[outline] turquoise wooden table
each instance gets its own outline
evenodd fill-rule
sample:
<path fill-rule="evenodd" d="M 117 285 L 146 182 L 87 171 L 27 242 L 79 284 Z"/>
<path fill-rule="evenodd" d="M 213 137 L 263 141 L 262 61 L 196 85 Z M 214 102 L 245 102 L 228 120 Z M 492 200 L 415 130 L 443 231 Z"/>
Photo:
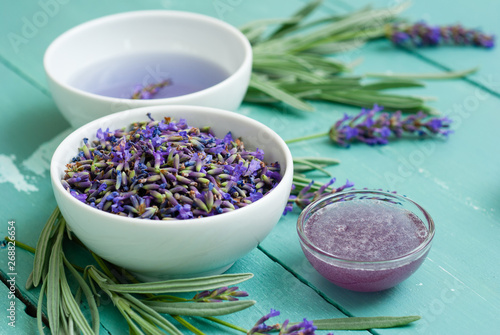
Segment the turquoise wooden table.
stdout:
<path fill-rule="evenodd" d="M 409 141 L 400 139 L 380 148 L 354 144 L 349 150 L 333 146 L 326 138 L 289 145 L 294 156 L 324 156 L 338 158 L 343 163 L 327 169 L 341 182 L 348 178 L 360 187 L 396 190 L 420 203 L 435 219 L 437 233 L 429 257 L 415 275 L 396 287 L 379 293 L 356 293 L 336 287 L 319 275 L 306 260 L 300 248 L 295 228 L 298 210 L 282 218 L 265 242 L 229 269 L 230 273 L 253 272 L 255 277 L 239 286 L 258 302 L 250 309 L 222 318 L 247 328 L 273 307 L 283 314 L 275 321 L 354 316 L 421 315 L 422 319 L 409 327 L 356 332 L 336 331 L 335 334 L 500 334 L 500 249 L 498 241 L 500 234 L 500 138 L 498 128 L 500 124 L 500 51 L 449 47 L 411 51 L 396 49 L 383 39 L 337 57 L 346 62 L 362 57 L 364 61 L 355 68 L 354 74 L 369 72 L 433 72 L 445 70 L 459 70 L 479 65 L 480 71 L 464 79 L 429 82 L 425 88 L 411 89 L 407 93 L 438 97 L 431 105 L 452 119 L 454 133 L 446 140 Z M 216 17 L 237 26 L 254 19 L 288 16 L 305 3 L 297 0 L 263 1 L 236 0 L 190 1 L 150 0 L 140 1 L 82 1 L 42 0 L 3 2 L 0 16 L 0 112 L 2 123 L 0 156 L 1 232 L 6 236 L 9 226 L 14 226 L 17 239 L 34 246 L 43 225 L 55 206 L 48 170 L 52 152 L 71 129 L 56 107 L 48 91 L 42 64 L 43 53 L 52 40 L 67 29 L 91 19 L 119 12 L 144 9 L 171 9 L 192 11 Z M 31 317 L 38 300 L 38 289 L 26 291 L 24 285 L 32 267 L 33 255 L 17 247 L 15 269 L 9 269 L 7 248 L 0 250 L 0 274 L 7 286 L 0 285 L 0 334 L 36 334 L 36 319 Z M 299 112 L 283 107 L 266 107 L 243 103 L 237 112 L 265 123 L 286 139 L 326 131 L 344 112 L 355 113 L 358 108 L 317 102 L 314 113 Z M 481 27 L 488 32 L 500 34 L 500 2 L 492 0 L 464 1 L 417 1 L 404 15 L 415 21 L 422 19 L 437 24 L 461 23 L 470 27 Z M 129 329 L 109 301 L 104 300 L 101 308 L 101 334 L 127 334 Z M 319 11 L 324 14 L 345 13 L 366 4 L 369 0 L 349 1 L 325 1 Z M 208 334 L 220 334 L 227 331 L 207 321 L 189 319 Z M 11 301 L 15 301 L 15 328 L 8 324 Z M 9 288 L 13 282 L 18 293 L 16 299 L 10 299 Z M 372 1 L 377 6 L 386 6 L 388 1 Z M 311 176 L 324 183 L 322 175 Z"/>

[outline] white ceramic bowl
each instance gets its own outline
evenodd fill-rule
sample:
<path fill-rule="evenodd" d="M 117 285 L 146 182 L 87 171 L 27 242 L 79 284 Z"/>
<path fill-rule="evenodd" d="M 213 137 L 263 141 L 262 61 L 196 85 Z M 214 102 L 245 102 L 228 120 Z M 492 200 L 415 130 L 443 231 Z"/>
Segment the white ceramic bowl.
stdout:
<path fill-rule="evenodd" d="M 223 110 L 193 106 L 155 106 L 120 112 L 101 118 L 83 126 L 71 133 L 56 149 L 51 162 L 51 178 L 55 196 L 61 211 L 71 229 L 86 246 L 108 261 L 132 271 L 144 280 L 202 276 L 222 273 L 230 267 L 233 263 L 256 247 L 268 234 L 281 217 L 291 189 L 293 170 L 292 156 L 286 144 L 276 133 L 266 126 L 254 120 L 236 113 L 229 113 Z M 211 126 L 217 137 L 223 137 L 228 131 L 232 131 L 234 137 L 241 137 L 248 149 L 262 148 L 265 152 L 264 161 L 269 162 L 280 162 L 282 178 L 280 183 L 266 195 L 254 203 L 234 211 L 209 217 L 184 220 L 157 221 L 123 217 L 96 209 L 74 198 L 62 187 L 61 180 L 64 174 L 65 166 L 77 153 L 83 138 L 95 139 L 96 131 L 100 128 L 112 130 L 126 126 L 135 121 L 148 120 L 146 113 L 150 113 L 154 119 L 159 120 L 166 116 L 170 116 L 177 120 L 184 117 L 191 126 Z"/>
<path fill-rule="evenodd" d="M 60 111 L 73 127 L 77 127 L 108 114 L 133 108 L 156 105 L 197 105 L 217 108 L 233 111 L 238 108 L 246 92 L 251 72 L 252 52 L 250 43 L 238 29 L 220 20 L 199 14 L 177 11 L 153 10 L 121 13 L 100 18 L 84 23 L 69 30 L 54 40 L 48 48 L 44 57 L 44 65 L 51 93 Z M 113 98 L 90 93 L 74 87 L 72 83 L 74 75 L 91 66 L 107 59 L 112 59 L 126 54 L 163 53 L 163 52 L 178 53 L 200 57 L 223 68 L 230 76 L 218 84 L 197 92 L 181 96 L 161 99 L 139 100 Z"/>

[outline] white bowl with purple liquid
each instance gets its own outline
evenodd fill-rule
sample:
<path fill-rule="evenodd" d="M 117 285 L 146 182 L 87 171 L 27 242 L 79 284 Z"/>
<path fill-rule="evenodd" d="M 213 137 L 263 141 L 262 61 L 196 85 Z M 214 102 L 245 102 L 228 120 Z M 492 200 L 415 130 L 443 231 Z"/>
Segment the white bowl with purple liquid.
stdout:
<path fill-rule="evenodd" d="M 302 249 L 307 259 L 321 275 L 336 285 L 350 290 L 364 292 L 380 291 L 393 287 L 411 276 L 421 265 L 429 252 L 435 231 L 434 223 L 430 215 L 419 205 L 406 197 L 391 193 L 373 190 L 352 190 L 329 195 L 312 203 L 304 209 L 298 219 L 297 230 Z"/>
<path fill-rule="evenodd" d="M 77 129 L 66 138 L 55 151 L 51 163 L 51 179 L 56 201 L 71 230 L 87 247 L 106 260 L 131 271 L 143 280 L 152 280 L 201 276 L 219 274 L 227 270 L 232 264 L 255 248 L 269 233 L 281 217 L 290 193 L 293 174 L 293 163 L 291 154 L 285 142 L 270 128 L 248 117 L 218 109 L 195 106 L 154 106 L 135 109 L 112 114 L 89 123 Z M 67 170 L 66 164 L 72 161 L 79 153 L 86 137 L 90 143 L 97 138 L 98 129 L 117 129 L 128 126 L 133 122 L 149 120 L 147 113 L 155 120 L 162 120 L 168 116 L 178 121 L 183 117 L 192 127 L 201 127 L 210 126 L 216 136 L 222 139 L 230 130 L 235 138 L 241 138 L 248 150 L 260 149 L 264 151 L 263 162 L 279 162 L 281 181 L 261 198 L 250 204 L 232 211 L 211 216 L 184 220 L 153 220 L 122 216 L 97 209 L 71 195 L 64 187 L 61 181 Z"/>
<path fill-rule="evenodd" d="M 238 29 L 220 20 L 200 14 L 179 11 L 152 10 L 120 13 L 96 19 L 72 28 L 54 40 L 45 52 L 44 65 L 50 90 L 58 108 L 74 128 L 103 116 L 128 109 L 157 105 L 197 105 L 235 111 L 241 103 L 248 87 L 252 64 L 252 50 L 249 41 Z"/>

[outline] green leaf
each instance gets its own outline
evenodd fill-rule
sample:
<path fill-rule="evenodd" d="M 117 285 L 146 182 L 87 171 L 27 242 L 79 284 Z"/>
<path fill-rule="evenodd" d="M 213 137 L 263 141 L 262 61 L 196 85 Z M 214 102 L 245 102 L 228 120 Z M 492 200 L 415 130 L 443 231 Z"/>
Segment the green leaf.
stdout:
<path fill-rule="evenodd" d="M 183 318 L 177 315 L 172 315 L 172 317 L 182 325 L 192 332 L 197 335 L 206 335 L 203 332 L 188 322 Z"/>
<path fill-rule="evenodd" d="M 323 93 L 318 98 L 325 100 L 348 104 L 366 108 L 372 108 L 375 103 L 382 106 L 388 110 L 400 110 L 403 112 L 416 112 L 421 111 L 426 112 L 430 109 L 424 106 L 424 100 L 418 97 L 402 96 L 391 94 L 384 94 L 369 90 L 354 90 L 350 91 L 343 91 Z"/>
<path fill-rule="evenodd" d="M 319 83 L 323 81 L 323 77 L 319 76 L 314 73 L 310 72 L 310 70 L 304 70 L 296 68 L 294 69 L 287 68 L 283 68 L 283 63 L 275 66 L 273 65 L 264 66 L 259 64 L 259 70 L 271 76 L 292 76 L 298 80 L 300 80 L 315 83 Z"/>
<path fill-rule="evenodd" d="M 64 235 L 65 222 L 63 219 L 59 226 L 56 239 L 51 251 L 49 262 L 49 267 L 47 277 L 47 312 L 49 323 L 51 330 L 54 334 L 58 334 L 60 323 L 60 289 L 60 268 L 62 265 L 62 239 Z"/>
<path fill-rule="evenodd" d="M 284 23 L 279 26 L 275 32 L 270 35 L 269 39 L 273 39 L 277 37 L 281 36 L 292 30 L 298 24 L 318 7 L 322 2 L 322 0 L 315 0 L 309 2 L 293 15 L 292 15 L 291 19 L 294 21 L 290 22 Z"/>
<path fill-rule="evenodd" d="M 148 315 L 147 316 L 148 319 L 167 331 L 171 334 L 178 335 L 182 335 L 182 333 L 172 324 L 162 316 L 156 311 L 147 305 L 142 301 L 129 294 L 122 295 L 144 316 Z"/>
<path fill-rule="evenodd" d="M 218 302 L 174 302 L 152 301 L 144 301 L 144 303 L 158 312 L 163 313 L 176 315 L 197 316 L 205 317 L 210 316 L 217 316 L 229 314 L 240 311 L 249 307 L 253 306 L 256 302 L 252 300 L 238 300 L 240 301 Z"/>
<path fill-rule="evenodd" d="M 302 177 L 298 175 L 299 173 L 304 172 L 315 170 L 315 168 L 309 165 L 302 164 L 298 161 L 302 160 L 305 160 L 309 162 L 313 163 L 323 168 L 331 165 L 335 165 L 340 164 L 340 161 L 332 158 L 320 157 L 298 157 L 293 159 L 293 161 L 294 175 L 297 176 Z M 325 137 L 327 136 L 326 134 Z"/>
<path fill-rule="evenodd" d="M 140 309 L 136 311 L 146 320 L 154 324 L 155 324 L 165 330 L 170 334 L 179 335 L 183 335 L 176 327 L 172 325 L 173 328 L 167 327 L 167 328 L 161 323 L 160 323 L 158 319 L 154 318 L 149 314 Z"/>
<path fill-rule="evenodd" d="M 144 335 L 144 333 L 137 325 L 128 314 L 128 310 L 130 310 L 130 306 L 121 298 L 114 298 L 113 301 L 115 305 L 126 320 L 129 326 L 129 331 L 130 333 L 134 332 L 136 334 L 140 335 Z"/>
<path fill-rule="evenodd" d="M 405 88 L 418 87 L 424 87 L 424 84 L 415 80 L 407 79 L 390 78 L 390 79 L 378 81 L 373 83 L 363 85 L 363 89 L 367 89 L 376 91 L 380 90 L 391 89 Z"/>
<path fill-rule="evenodd" d="M 324 157 L 296 157 L 296 159 L 306 160 L 313 163 L 317 164 L 334 165 L 340 164 L 340 161 L 336 159 L 332 158 Z"/>
<path fill-rule="evenodd" d="M 43 313 L 42 315 L 43 307 L 43 302 L 45 291 L 46 293 L 47 282 L 46 277 L 43 281 L 42 286 L 40 290 L 39 298 L 37 306 L 37 326 L 39 333 L 39 334 L 44 335 L 45 333 L 43 327 L 44 329 L 43 320 Z"/>
<path fill-rule="evenodd" d="M 42 277 L 43 271 L 44 265 L 45 267 L 47 257 L 46 256 L 49 243 L 54 224 L 60 215 L 59 207 L 56 207 L 46 223 L 40 234 L 37 244 L 34 258 L 33 273 L 33 284 L 36 288 L 38 286 Z"/>
<path fill-rule="evenodd" d="M 214 276 L 185 279 L 167 280 L 168 281 L 128 284 L 109 284 L 101 283 L 102 286 L 111 291 L 118 292 L 152 294 L 180 292 L 189 292 L 214 289 L 226 286 L 234 285 L 254 277 L 252 273 L 243 273 L 241 274 L 226 274 Z"/>
<path fill-rule="evenodd" d="M 308 54 L 325 55 L 329 55 L 337 53 L 345 52 L 362 47 L 365 43 L 365 41 L 361 39 L 358 40 L 333 42 L 323 41 L 323 43 L 310 47 L 307 51 Z M 346 69 L 347 71 L 347 66 Z"/>
<path fill-rule="evenodd" d="M 252 44 L 257 42 L 260 38 L 262 34 L 266 31 L 269 25 L 277 24 L 290 23 L 294 22 L 296 20 L 292 18 L 277 18 L 273 19 L 267 19 L 255 20 L 248 23 L 240 27 L 239 29 L 247 38 Z"/>
<path fill-rule="evenodd" d="M 99 333 L 100 322 L 99 313 L 96 302 L 95 298 L 89 286 L 82 277 L 76 270 L 71 263 L 70 263 L 63 254 L 63 261 L 66 266 L 70 271 L 77 281 L 81 288 L 85 296 L 91 313 L 92 321 L 92 327 L 95 334 Z"/>
<path fill-rule="evenodd" d="M 364 330 L 378 328 L 388 328 L 404 326 L 421 318 L 420 316 L 401 316 L 395 317 L 383 316 L 381 317 L 359 317 L 339 318 L 315 320 L 313 322 L 316 327 L 320 330 Z"/>
<path fill-rule="evenodd" d="M 278 85 L 283 89 L 288 91 L 292 93 L 298 93 L 306 91 L 315 90 L 320 90 L 321 92 L 340 91 L 345 91 L 348 89 L 362 89 L 363 86 L 359 83 L 359 78 L 355 77 L 339 77 L 335 78 L 331 78 L 327 80 L 323 80 L 322 82 L 301 82 L 285 83 Z"/>
<path fill-rule="evenodd" d="M 262 80 L 257 75 L 252 75 L 249 86 L 257 89 L 264 92 L 270 96 L 279 100 L 295 108 L 306 111 L 313 111 L 314 109 L 311 105 L 307 103 L 287 92 L 281 89 L 269 81 Z"/>
<path fill-rule="evenodd" d="M 70 316 L 74 321 L 79 330 L 85 335 L 94 335 L 99 333 L 99 330 L 97 326 L 97 332 L 94 332 L 83 315 L 83 314 L 71 291 L 64 272 L 64 268 L 61 264 L 60 277 L 62 298 Z"/>
<path fill-rule="evenodd" d="M 25 287 L 26 290 L 29 290 L 34 287 L 33 284 L 33 271 L 32 271 L 29 276 L 26 282 Z"/>
<path fill-rule="evenodd" d="M 164 334 L 161 330 L 157 328 L 153 322 L 148 319 L 144 319 L 140 314 L 136 313 L 133 309 L 129 308 L 127 311 L 127 313 L 141 328 L 143 330 L 149 335 L 164 335 Z"/>
<path fill-rule="evenodd" d="M 70 333 L 69 326 L 70 328 L 69 324 L 70 322 L 73 326 L 73 322 L 65 303 L 64 299 L 61 299 L 61 302 L 59 303 L 60 315 L 59 324 L 60 322 L 59 328 L 59 332 L 63 334 L 68 334 Z"/>
<path fill-rule="evenodd" d="M 297 158 L 293 160 L 295 161 L 293 162 L 297 162 L 297 163 L 309 166 L 313 169 L 318 170 L 324 173 L 328 176 L 331 177 L 331 175 L 328 171 L 324 169 L 320 166 L 319 165 L 309 161 L 303 159 L 299 159 Z"/>

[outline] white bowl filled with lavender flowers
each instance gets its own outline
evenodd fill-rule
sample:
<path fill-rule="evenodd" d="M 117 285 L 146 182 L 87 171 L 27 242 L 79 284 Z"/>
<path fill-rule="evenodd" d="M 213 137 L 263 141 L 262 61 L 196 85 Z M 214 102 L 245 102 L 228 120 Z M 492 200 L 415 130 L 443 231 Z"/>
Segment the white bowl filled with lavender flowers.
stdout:
<path fill-rule="evenodd" d="M 51 162 L 51 179 L 57 203 L 69 227 L 86 246 L 104 259 L 131 271 L 144 280 L 205 276 L 224 272 L 237 260 L 255 248 L 268 234 L 281 217 L 290 193 L 293 175 L 293 163 L 291 154 L 285 142 L 270 128 L 248 117 L 213 108 L 193 106 L 152 106 L 125 111 L 106 116 L 82 126 L 69 135 L 56 149 Z"/>
<path fill-rule="evenodd" d="M 232 111 L 238 108 L 247 90 L 252 66 L 252 50 L 249 41 L 238 29 L 218 19 L 198 14 L 179 11 L 152 10 L 121 13 L 100 18 L 84 23 L 69 30 L 54 40 L 45 52 L 44 66 L 52 96 L 61 112 L 74 128 L 103 116 L 116 112 L 140 107 L 156 105 L 194 105 L 212 107 Z"/>

